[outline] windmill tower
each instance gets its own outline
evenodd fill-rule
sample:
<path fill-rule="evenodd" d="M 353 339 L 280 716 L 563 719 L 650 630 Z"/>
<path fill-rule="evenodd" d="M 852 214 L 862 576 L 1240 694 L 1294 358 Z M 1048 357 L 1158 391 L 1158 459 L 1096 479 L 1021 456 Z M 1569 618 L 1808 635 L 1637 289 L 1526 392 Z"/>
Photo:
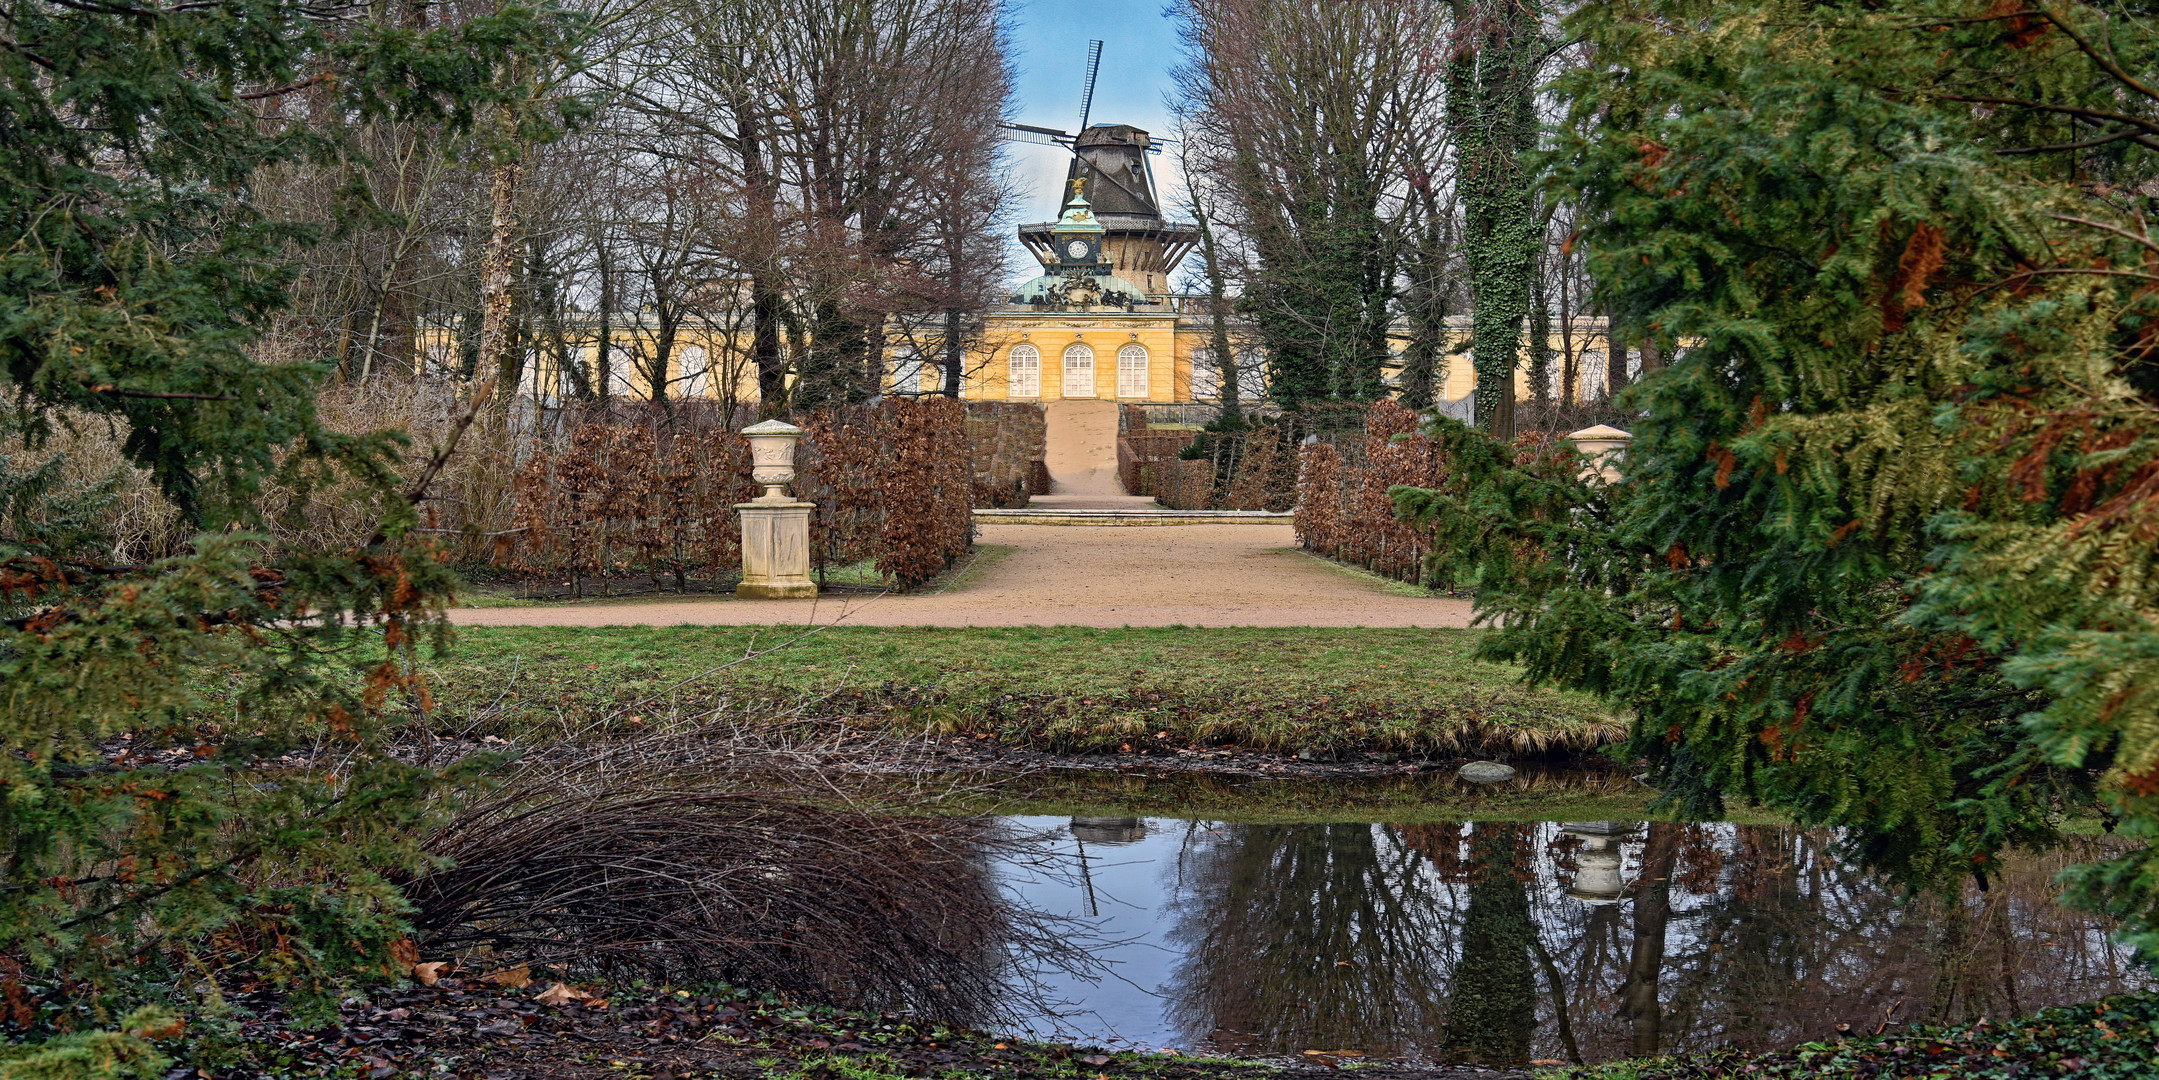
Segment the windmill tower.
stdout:
<path fill-rule="evenodd" d="M 1151 297 L 1169 293 L 1169 276 L 1198 242 L 1197 230 L 1189 224 L 1170 221 L 1163 216 L 1149 157 L 1161 150 L 1145 130 L 1122 124 L 1090 125 L 1091 104 L 1101 53 L 1101 41 L 1092 42 L 1082 104 L 1081 129 L 1076 137 L 1053 129 L 1007 126 L 1017 139 L 1069 146 L 1074 154 L 1066 180 L 1084 179 L 1095 217 L 1104 229 L 1102 251 L 1116 275 Z M 1022 225 L 1018 231 L 1021 242 L 1045 267 L 1057 264 L 1053 236 L 1055 222 Z"/>

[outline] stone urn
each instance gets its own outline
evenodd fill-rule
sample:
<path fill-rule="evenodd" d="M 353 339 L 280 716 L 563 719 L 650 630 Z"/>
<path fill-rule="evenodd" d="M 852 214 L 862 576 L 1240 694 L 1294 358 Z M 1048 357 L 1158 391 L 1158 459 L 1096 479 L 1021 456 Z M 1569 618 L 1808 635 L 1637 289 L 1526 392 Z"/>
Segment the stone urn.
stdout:
<path fill-rule="evenodd" d="M 1584 457 L 1578 476 L 1584 480 L 1595 480 L 1607 484 L 1615 482 L 1621 477 L 1616 464 L 1631 441 L 1631 433 L 1604 425 L 1598 425 L 1573 432 L 1566 436 Z"/>
<path fill-rule="evenodd" d="M 794 461 L 796 445 L 802 431 L 799 427 L 774 419 L 745 428 L 742 433 L 750 444 L 753 481 L 765 488 L 764 494 L 755 501 L 776 503 L 793 501 L 783 490 L 795 477 Z"/>
<path fill-rule="evenodd" d="M 809 576 L 809 516 L 813 505 L 794 499 L 783 490 L 795 477 L 794 453 L 802 429 L 777 420 L 769 420 L 742 430 L 750 444 L 753 481 L 765 488 L 763 496 L 735 506 L 741 515 L 743 576 L 735 595 L 747 599 L 811 599 L 817 596 L 817 586 Z"/>

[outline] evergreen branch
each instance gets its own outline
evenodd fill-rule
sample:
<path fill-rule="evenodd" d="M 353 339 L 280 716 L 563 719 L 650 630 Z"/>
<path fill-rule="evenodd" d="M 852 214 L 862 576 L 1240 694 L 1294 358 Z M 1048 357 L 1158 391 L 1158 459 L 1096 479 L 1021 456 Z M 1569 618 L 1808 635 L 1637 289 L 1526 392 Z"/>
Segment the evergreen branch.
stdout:
<path fill-rule="evenodd" d="M 2150 100 L 2159 101 L 2159 94 L 2131 75 L 2114 59 L 2111 48 L 2104 55 L 2063 18 L 2042 5 L 2037 12 L 2072 40 L 2083 53 L 2102 69 L 2122 83 Z"/>
<path fill-rule="evenodd" d="M 109 384 L 91 386 L 90 392 L 128 398 L 222 401 L 238 401 L 235 396 L 219 394 L 206 394 L 187 392 L 164 392 L 125 390 L 118 389 Z"/>
<path fill-rule="evenodd" d="M 58 67 L 54 62 L 40 54 L 8 38 L 0 37 L 0 46 L 4 46 L 34 63 L 50 71 L 57 71 Z"/>
<path fill-rule="evenodd" d="M 162 13 L 158 11 L 128 5 L 89 3 L 78 0 L 46 0 L 46 2 L 62 7 L 94 14 L 136 16 L 154 16 Z"/>
<path fill-rule="evenodd" d="M 145 902 L 206 877 L 224 872 L 260 854 L 260 848 L 249 847 L 243 849 L 224 861 L 190 871 L 159 887 L 143 893 L 134 894 L 103 909 L 86 913 L 58 925 L 53 929 L 62 931 L 109 916 L 131 905 Z"/>
<path fill-rule="evenodd" d="M 2137 234 L 2110 224 L 2074 216 L 2073 215 L 2050 215 L 2060 221 L 2084 225 L 2110 232 L 2137 243 L 2148 249 L 2159 251 L 2159 243 L 2155 243 L 2148 234 Z"/>
<path fill-rule="evenodd" d="M 2127 140 L 2152 149 L 2159 150 L 2159 140 L 2141 132 L 2127 130 L 2100 137 L 2081 141 L 1997 150 L 1992 152 L 2006 156 L 2066 151 L 2090 148 Z"/>
<path fill-rule="evenodd" d="M 331 77 L 329 72 L 321 72 L 307 78 L 277 88 L 240 94 L 235 96 L 242 100 L 258 100 L 282 96 L 326 81 Z"/>
<path fill-rule="evenodd" d="M 2104 276 L 2117 276 L 2159 283 L 2159 274 L 2101 268 L 2063 268 L 2061 269 L 2038 269 L 2026 271 L 2014 277 L 2045 276 L 2083 275 Z"/>
<path fill-rule="evenodd" d="M 2159 134 L 2159 123 L 2132 115 L 2076 106 L 2060 105 L 2023 99 L 1944 94 L 1939 99 L 1966 103 L 1998 105 L 2128 124 L 2138 127 L 2151 134 Z"/>

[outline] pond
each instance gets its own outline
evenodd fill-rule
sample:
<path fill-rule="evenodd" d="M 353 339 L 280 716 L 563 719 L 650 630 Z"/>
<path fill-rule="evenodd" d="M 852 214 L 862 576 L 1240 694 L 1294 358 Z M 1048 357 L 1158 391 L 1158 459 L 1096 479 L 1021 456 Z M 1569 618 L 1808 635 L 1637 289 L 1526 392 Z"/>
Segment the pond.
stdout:
<path fill-rule="evenodd" d="M 1602 1060 L 1728 1046 L 1764 1050 L 1886 1025 L 2002 1017 L 2146 986 L 2128 951 L 2108 942 L 2103 920 L 2054 904 L 2050 880 L 2063 866 L 2095 856 L 2104 841 L 2079 839 L 2061 851 L 2012 859 L 1985 893 L 1969 887 L 1958 900 L 1912 897 L 1838 863 L 1829 833 L 1772 825 L 1561 821 L 1245 824 L 1189 818 L 1015 814 L 1005 819 L 1060 857 L 999 868 L 1005 887 L 1038 910 L 1074 919 L 1092 931 L 1083 949 L 1104 966 L 1093 978 L 1050 970 L 1021 1020 L 1029 1034 L 1108 1046 L 1256 1056 L 1311 1055 L 1511 1064 Z"/>

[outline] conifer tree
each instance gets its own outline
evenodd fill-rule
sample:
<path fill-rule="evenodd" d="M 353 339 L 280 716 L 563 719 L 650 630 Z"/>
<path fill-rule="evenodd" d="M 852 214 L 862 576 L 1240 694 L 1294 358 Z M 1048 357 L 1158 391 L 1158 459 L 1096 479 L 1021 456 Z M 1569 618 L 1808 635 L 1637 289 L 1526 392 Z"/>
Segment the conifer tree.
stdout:
<path fill-rule="evenodd" d="M 42 1003 L 62 1010 L 179 995 L 170 975 L 252 953 L 304 997 L 381 966 L 404 906 L 385 874 L 416 863 L 409 832 L 445 776 L 386 756 L 372 714 L 388 693 L 426 693 L 405 678 L 411 647 L 433 633 L 453 579 L 413 532 L 417 504 L 450 447 L 431 448 L 416 480 L 399 470 L 409 448 L 401 434 L 337 435 L 319 423 L 312 403 L 328 363 L 264 361 L 249 348 L 288 301 L 289 254 L 317 237 L 252 203 L 250 181 L 263 169 L 292 162 L 359 175 L 350 133 L 375 120 L 469 128 L 476 114 L 517 105 L 495 73 L 517 55 L 569 65 L 576 20 L 552 10 L 510 4 L 453 25 L 275 0 L 173 5 L 32 0 L 8 5 L 0 79 L 0 370 L 7 394 L 0 425 L 36 459 L 56 426 L 106 425 L 197 534 L 185 553 L 141 566 L 115 562 L 92 526 L 102 489 L 67 489 L 56 462 L 0 461 L 0 917 L 0 979 L 68 989 Z M 356 551 L 275 549 L 260 530 L 276 517 L 304 514 L 310 493 L 336 481 L 373 492 L 380 531 Z M 338 220 L 376 213 L 361 185 L 345 185 Z M 522 137 L 544 140 L 562 116 L 521 110 Z M 265 773 L 263 764 L 298 751 L 315 766 Z M 270 484 L 292 496 L 264 505 Z"/>
<path fill-rule="evenodd" d="M 1599 691 L 1635 713 L 1629 754 L 1649 760 L 1656 784 L 1691 813 L 1714 816 L 1728 797 L 1760 800 L 1813 825 L 1848 826 L 1848 853 L 1918 884 L 1987 876 L 2004 847 L 2048 842 L 2065 815 L 2096 807 L 2114 830 L 2147 839 L 2159 825 L 2159 706 L 2152 677 L 2159 430 L 2151 354 L 2159 253 L 2140 216 L 2159 165 L 2159 99 L 2137 73 L 2159 69 L 2159 34 L 2106 5 L 1791 3 L 1637 0 L 1582 7 L 1571 22 L 1595 60 L 1563 84 L 1585 136 L 1560 149 L 1558 179 L 1584 202 L 1589 263 L 1615 320 L 1679 349 L 1624 399 L 1641 412 L 1618 484 L 1585 483 L 1563 456 L 1525 462 L 1458 425 L 1438 425 L 1460 466 L 1450 491 L 1397 491 L 1398 508 L 1443 530 L 1442 571 L 1479 585 L 1482 610 L 1501 621 L 1491 649 L 1526 662 L 1532 677 Z M 2126 919 L 2128 940 L 2159 947 L 2159 865 L 2143 850 L 2078 872 L 2083 898 Z"/>

